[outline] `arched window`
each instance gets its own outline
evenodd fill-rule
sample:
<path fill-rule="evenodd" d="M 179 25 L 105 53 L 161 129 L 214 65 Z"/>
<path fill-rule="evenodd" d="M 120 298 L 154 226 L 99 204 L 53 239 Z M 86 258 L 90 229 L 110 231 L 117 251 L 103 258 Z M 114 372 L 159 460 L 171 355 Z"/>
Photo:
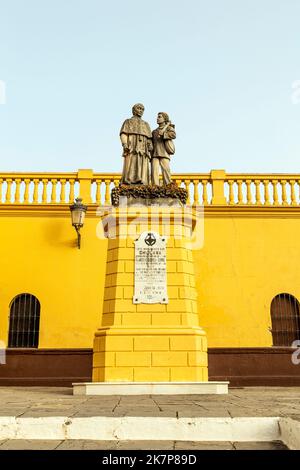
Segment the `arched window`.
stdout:
<path fill-rule="evenodd" d="M 298 300 L 290 294 L 286 293 L 282 293 L 273 298 L 271 305 L 271 312 L 272 328 L 273 346 L 291 346 L 294 340 L 300 339 L 300 309 Z"/>
<path fill-rule="evenodd" d="M 40 303 L 35 296 L 27 293 L 23 293 L 15 297 L 11 303 L 10 308 L 9 334 L 8 347 L 13 348 L 37 348 L 39 340 L 40 307 Z"/>

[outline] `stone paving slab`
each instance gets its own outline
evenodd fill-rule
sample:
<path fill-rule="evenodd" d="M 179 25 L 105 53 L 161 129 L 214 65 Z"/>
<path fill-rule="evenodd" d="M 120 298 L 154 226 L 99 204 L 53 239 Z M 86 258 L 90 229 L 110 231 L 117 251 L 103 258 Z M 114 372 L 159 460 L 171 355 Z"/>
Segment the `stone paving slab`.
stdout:
<path fill-rule="evenodd" d="M 233 445 L 236 451 L 237 450 L 288 450 L 288 448 L 280 441 L 274 441 L 270 442 L 234 442 Z"/>
<path fill-rule="evenodd" d="M 235 450 L 233 443 L 224 441 L 220 442 L 200 442 L 190 441 L 192 442 L 186 441 L 176 441 L 175 444 L 175 450 Z"/>
<path fill-rule="evenodd" d="M 118 446 L 118 441 L 105 441 L 85 440 L 69 440 L 65 441 L 62 441 L 60 445 L 58 446 L 56 450 L 117 450 Z M 1 446 L 0 449 L 1 452 Z"/>
<path fill-rule="evenodd" d="M 11 450 L 288 450 L 284 444 L 280 441 L 266 442 L 217 442 L 173 441 L 106 441 L 84 440 L 68 440 L 64 441 L 52 440 L 7 440 L 5 441 L 0 441 L 0 451 Z"/>
<path fill-rule="evenodd" d="M 0 441 L 0 451 L 9 450 L 54 450 L 60 445 L 62 441 L 56 440 L 8 440 L 4 441 Z"/>
<path fill-rule="evenodd" d="M 174 396 L 158 395 L 124 396 L 72 396 L 72 388 L 64 387 L 0 387 L 0 416 L 21 416 L 25 417 L 50 416 L 82 417 L 97 416 L 122 417 L 120 416 L 187 417 L 266 417 L 270 416 L 291 417 L 295 419 L 300 419 L 300 387 L 255 387 L 231 388 L 228 395 L 178 395 Z"/>
<path fill-rule="evenodd" d="M 117 449 L 120 450 L 174 450 L 175 445 L 175 441 L 138 441 L 134 442 L 130 441 L 120 441 L 118 444 Z"/>
<path fill-rule="evenodd" d="M 70 418 L 75 416 L 77 412 L 75 408 L 73 411 L 65 410 L 66 411 L 58 410 L 53 410 L 42 409 L 39 411 L 29 409 L 24 412 L 23 413 L 18 415 L 18 417 L 26 418 L 51 417 L 55 416 L 56 417 L 70 417 Z M 0 416 L 2 416 L 2 414 L 0 411 Z M 94 417 L 95 413 L 93 413 Z"/>

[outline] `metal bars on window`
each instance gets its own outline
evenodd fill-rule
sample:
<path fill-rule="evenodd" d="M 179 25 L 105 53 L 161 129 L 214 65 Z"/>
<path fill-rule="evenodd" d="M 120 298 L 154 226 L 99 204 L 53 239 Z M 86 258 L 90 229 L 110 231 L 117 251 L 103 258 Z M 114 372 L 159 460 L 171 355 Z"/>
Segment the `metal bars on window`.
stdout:
<path fill-rule="evenodd" d="M 272 332 L 273 342 L 273 346 L 285 346 L 290 347 L 294 341 L 300 339 L 300 313 L 299 302 L 293 295 L 286 293 L 281 293 L 272 299 L 271 308 Z"/>
<path fill-rule="evenodd" d="M 10 306 L 9 329 L 8 347 L 13 348 L 37 348 L 39 340 L 40 307 L 40 303 L 35 296 L 27 293 L 18 295 L 14 298 Z"/>

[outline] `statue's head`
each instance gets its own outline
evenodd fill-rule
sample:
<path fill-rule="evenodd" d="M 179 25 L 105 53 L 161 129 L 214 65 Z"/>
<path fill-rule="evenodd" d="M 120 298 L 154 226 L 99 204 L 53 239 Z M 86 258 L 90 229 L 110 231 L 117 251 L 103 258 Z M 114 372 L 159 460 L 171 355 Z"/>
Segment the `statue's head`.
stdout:
<path fill-rule="evenodd" d="M 145 109 L 143 104 L 139 103 L 135 104 L 132 108 L 132 112 L 134 116 L 136 116 L 141 117 L 143 114 L 144 113 L 144 109 Z"/>
<path fill-rule="evenodd" d="M 167 113 L 163 112 L 159 112 L 157 118 L 157 123 L 160 124 L 166 123 L 169 122 L 169 115 Z"/>

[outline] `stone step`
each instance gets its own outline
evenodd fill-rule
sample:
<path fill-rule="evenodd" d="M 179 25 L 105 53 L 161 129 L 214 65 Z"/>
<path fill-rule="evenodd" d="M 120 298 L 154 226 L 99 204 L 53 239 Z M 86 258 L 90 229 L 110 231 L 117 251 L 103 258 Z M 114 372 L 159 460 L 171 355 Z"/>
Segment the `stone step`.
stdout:
<path fill-rule="evenodd" d="M 204 441 L 200 442 L 194 441 L 113 441 L 82 440 L 78 439 L 62 440 L 40 440 L 11 439 L 0 441 L 0 451 L 11 450 L 289 450 L 281 441 L 259 442 L 232 442 L 226 441 L 210 442 Z"/>

